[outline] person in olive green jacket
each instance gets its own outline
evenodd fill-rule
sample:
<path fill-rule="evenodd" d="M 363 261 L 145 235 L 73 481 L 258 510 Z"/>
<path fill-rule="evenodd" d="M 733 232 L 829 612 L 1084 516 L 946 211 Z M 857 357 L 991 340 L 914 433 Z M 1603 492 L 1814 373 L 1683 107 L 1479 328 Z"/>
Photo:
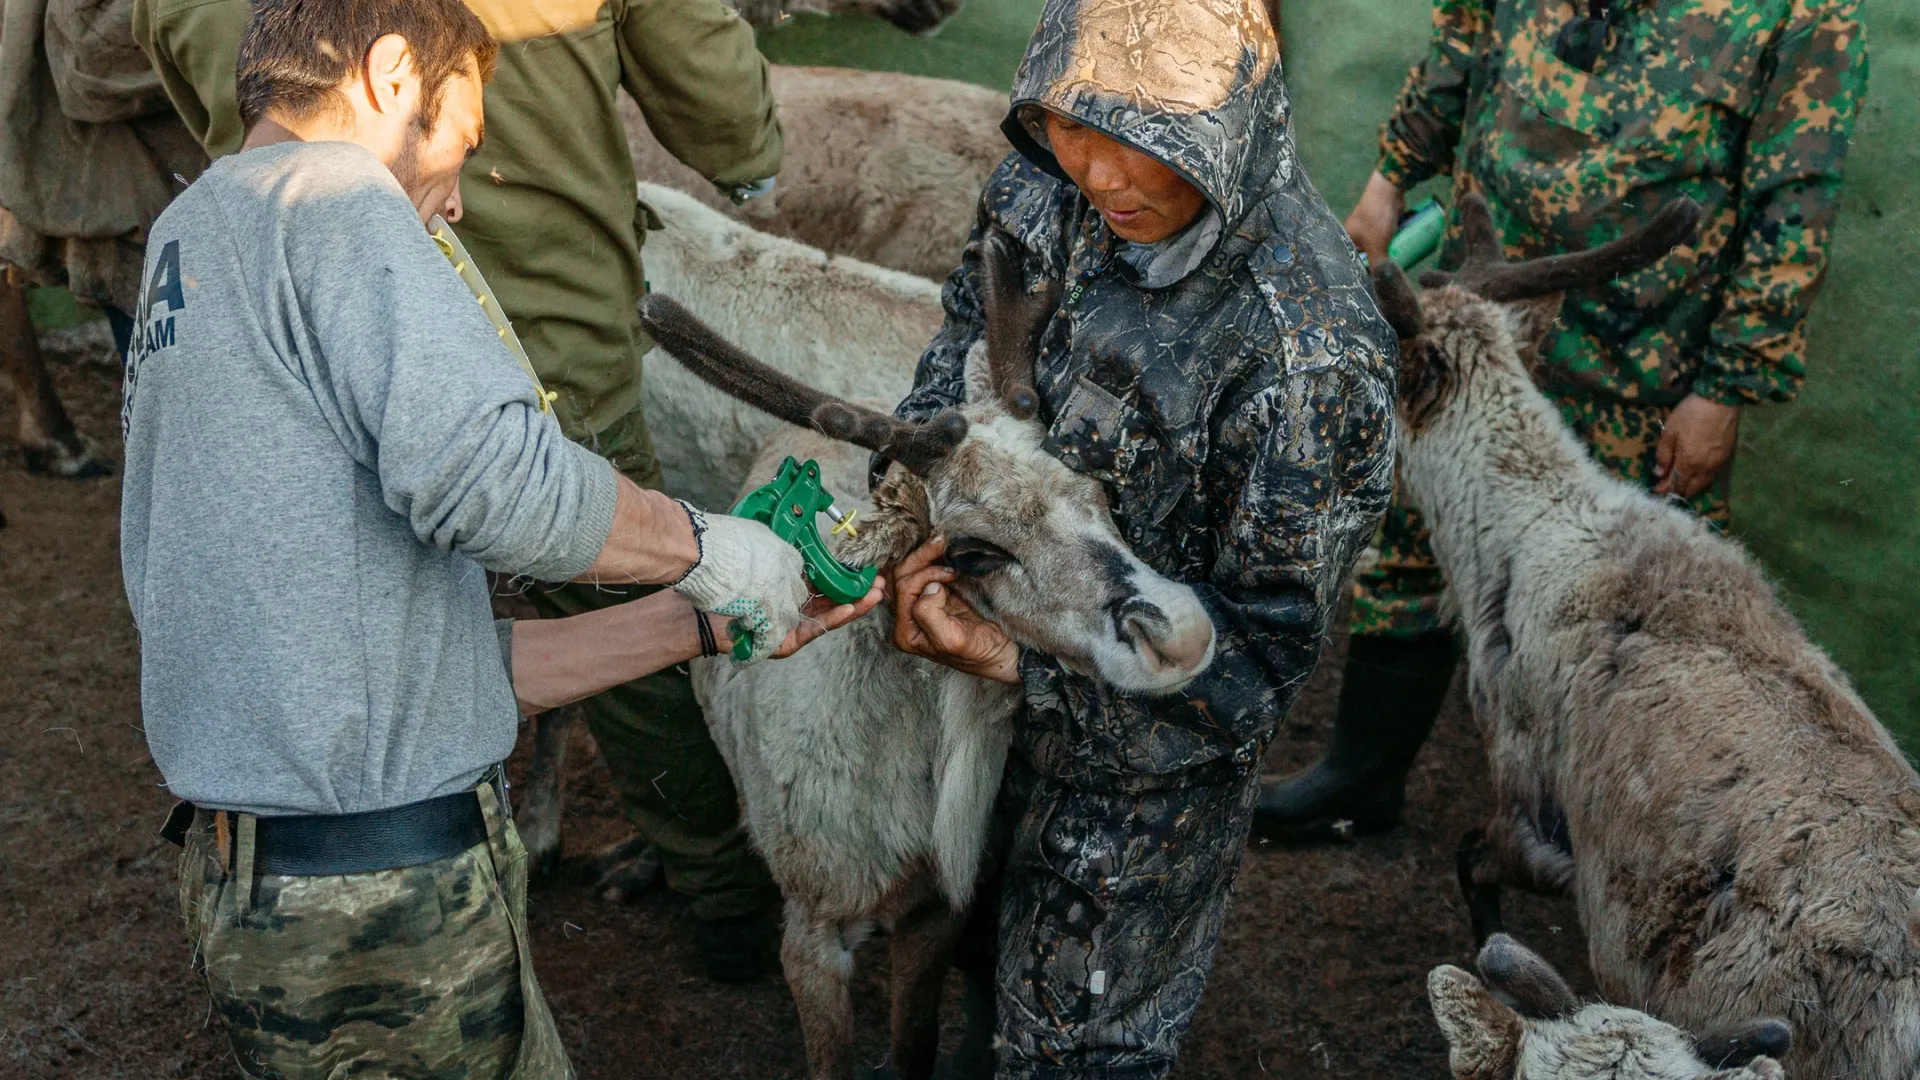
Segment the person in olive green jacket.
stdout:
<path fill-rule="evenodd" d="M 636 201 L 636 180 L 614 97 L 622 87 L 636 99 L 653 134 L 675 156 L 738 198 L 763 189 L 781 166 L 783 143 L 762 58 L 749 25 L 719 0 L 563 0 L 534 4 L 511 0 L 466 0 L 501 45 L 496 74 L 486 94 L 484 142 L 463 173 L 464 214 L 456 230 L 497 295 L 546 388 L 567 435 L 601 453 L 641 486 L 659 488 L 662 477 L 641 408 L 642 355 L 652 346 L 637 323 L 634 304 L 645 290 L 640 247 L 653 211 Z M 734 785 L 708 733 L 686 677 L 669 671 L 590 698 L 584 709 L 630 817 L 645 840 L 657 846 L 671 887 L 690 896 L 700 954 L 711 977 L 749 978 L 771 967 L 778 893 L 740 828 Z M 133 27 L 182 119 L 214 158 L 237 151 L 243 132 L 234 96 L 236 54 L 250 8 L 248 0 L 137 0 Z M 619 591 L 576 585 L 527 593 L 544 616 L 572 615 L 632 597 Z"/>

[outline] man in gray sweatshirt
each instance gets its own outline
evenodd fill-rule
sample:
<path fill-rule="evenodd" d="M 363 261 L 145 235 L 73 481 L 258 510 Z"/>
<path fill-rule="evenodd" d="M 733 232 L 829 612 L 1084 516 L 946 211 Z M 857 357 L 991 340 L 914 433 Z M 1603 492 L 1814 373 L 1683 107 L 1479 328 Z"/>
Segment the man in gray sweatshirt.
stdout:
<path fill-rule="evenodd" d="M 181 894 L 196 955 L 242 1067 L 249 1075 L 569 1076 L 569 1069 L 530 966 L 524 930 L 525 857 L 505 810 L 498 763 L 512 750 L 519 718 L 716 649 L 728 616 L 761 657 L 781 654 L 872 605 L 809 606 L 798 554 L 760 525 L 700 511 L 639 488 L 561 433 L 535 380 L 516 363 L 482 305 L 422 226 L 435 213 L 459 220 L 459 167 L 483 139 L 481 98 L 496 46 L 459 0 L 367 0 L 347 5 L 262 0 L 241 46 L 238 89 L 248 143 L 189 187 L 155 223 L 125 387 L 124 580 L 142 647 L 142 705 L 151 751 L 180 807 L 169 826 L 186 845 Z M 573 618 L 497 627 L 490 615 L 485 569 L 549 580 L 673 584 L 647 599 Z"/>

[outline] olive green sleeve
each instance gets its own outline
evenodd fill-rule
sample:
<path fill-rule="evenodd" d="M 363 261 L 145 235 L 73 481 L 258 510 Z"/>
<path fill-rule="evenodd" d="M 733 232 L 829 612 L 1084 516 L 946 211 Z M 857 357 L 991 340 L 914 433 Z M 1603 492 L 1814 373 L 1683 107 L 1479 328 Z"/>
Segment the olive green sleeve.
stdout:
<path fill-rule="evenodd" d="M 616 0 L 622 84 L 637 102 L 652 133 L 671 154 L 718 185 L 738 185 L 775 176 L 782 162 L 783 139 L 770 88 L 767 62 L 758 51 L 751 26 L 720 0 Z"/>
<path fill-rule="evenodd" d="M 1413 68 L 1381 133 L 1378 172 L 1403 191 L 1436 174 L 1449 171 L 1462 134 L 1476 42 L 1489 27 L 1492 16 L 1491 4 L 1484 0 L 1435 0 L 1432 12 L 1432 36 L 1428 54 Z"/>
<path fill-rule="evenodd" d="M 212 159 L 239 150 L 245 136 L 235 102 L 235 77 L 238 47 L 250 14 L 249 0 L 136 0 L 133 15 L 133 38 L 147 54 L 177 114 Z"/>
<path fill-rule="evenodd" d="M 1827 268 L 1833 224 L 1839 210 L 1843 166 L 1868 75 L 1867 46 L 1857 0 L 1812 4 L 1801 1 L 1797 17 L 1773 51 L 1773 73 L 1746 135 L 1739 189 L 1742 193 L 1730 280 L 1692 391 L 1726 405 L 1791 400 L 1804 382 L 1807 317 Z"/>

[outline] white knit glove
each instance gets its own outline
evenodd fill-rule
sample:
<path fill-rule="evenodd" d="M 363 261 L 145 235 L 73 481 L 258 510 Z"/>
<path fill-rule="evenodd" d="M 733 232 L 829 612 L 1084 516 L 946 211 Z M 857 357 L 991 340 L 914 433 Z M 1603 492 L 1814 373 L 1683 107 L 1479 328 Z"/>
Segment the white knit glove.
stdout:
<path fill-rule="evenodd" d="M 735 627 L 752 637 L 752 659 L 763 659 L 775 651 L 800 620 L 800 609 L 809 596 L 799 552 L 760 523 L 726 515 L 706 516 L 703 512 L 680 499 L 691 520 L 700 551 L 697 561 L 672 587 L 699 609 L 731 618 Z"/>

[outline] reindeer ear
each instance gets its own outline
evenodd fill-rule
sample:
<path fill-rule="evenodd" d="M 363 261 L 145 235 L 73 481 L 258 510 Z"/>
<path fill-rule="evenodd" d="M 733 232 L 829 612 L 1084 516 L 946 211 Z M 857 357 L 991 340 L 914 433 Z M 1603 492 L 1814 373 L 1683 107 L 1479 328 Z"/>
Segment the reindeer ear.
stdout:
<path fill-rule="evenodd" d="M 1522 1016 L 1535 1019 L 1552 1019 L 1567 1016 L 1578 1008 L 1578 999 L 1564 980 L 1546 961 L 1505 934 L 1494 934 L 1484 945 L 1477 959 L 1477 966 L 1488 987 Z"/>
<path fill-rule="evenodd" d="M 1450 1068 L 1456 1080 L 1512 1080 L 1525 1027 L 1519 1016 L 1498 1001 L 1470 972 L 1445 964 L 1431 971 L 1428 982 L 1429 999 L 1436 1021 L 1448 1043 Z"/>
<path fill-rule="evenodd" d="M 931 534 L 930 512 L 924 480 L 903 465 L 893 463 L 881 483 L 872 490 L 872 512 L 860 518 L 858 534 L 843 541 L 835 549 L 836 556 L 850 563 L 886 566 L 897 561 L 923 543 Z"/>
<path fill-rule="evenodd" d="M 1717 1029 L 1696 1039 L 1695 1054 L 1709 1067 L 1715 1069 L 1733 1069 L 1746 1066 L 1759 1057 L 1778 1058 L 1784 1056 L 1792 1047 L 1792 1028 L 1786 1021 L 1778 1019 L 1762 1019 L 1731 1027 Z"/>

